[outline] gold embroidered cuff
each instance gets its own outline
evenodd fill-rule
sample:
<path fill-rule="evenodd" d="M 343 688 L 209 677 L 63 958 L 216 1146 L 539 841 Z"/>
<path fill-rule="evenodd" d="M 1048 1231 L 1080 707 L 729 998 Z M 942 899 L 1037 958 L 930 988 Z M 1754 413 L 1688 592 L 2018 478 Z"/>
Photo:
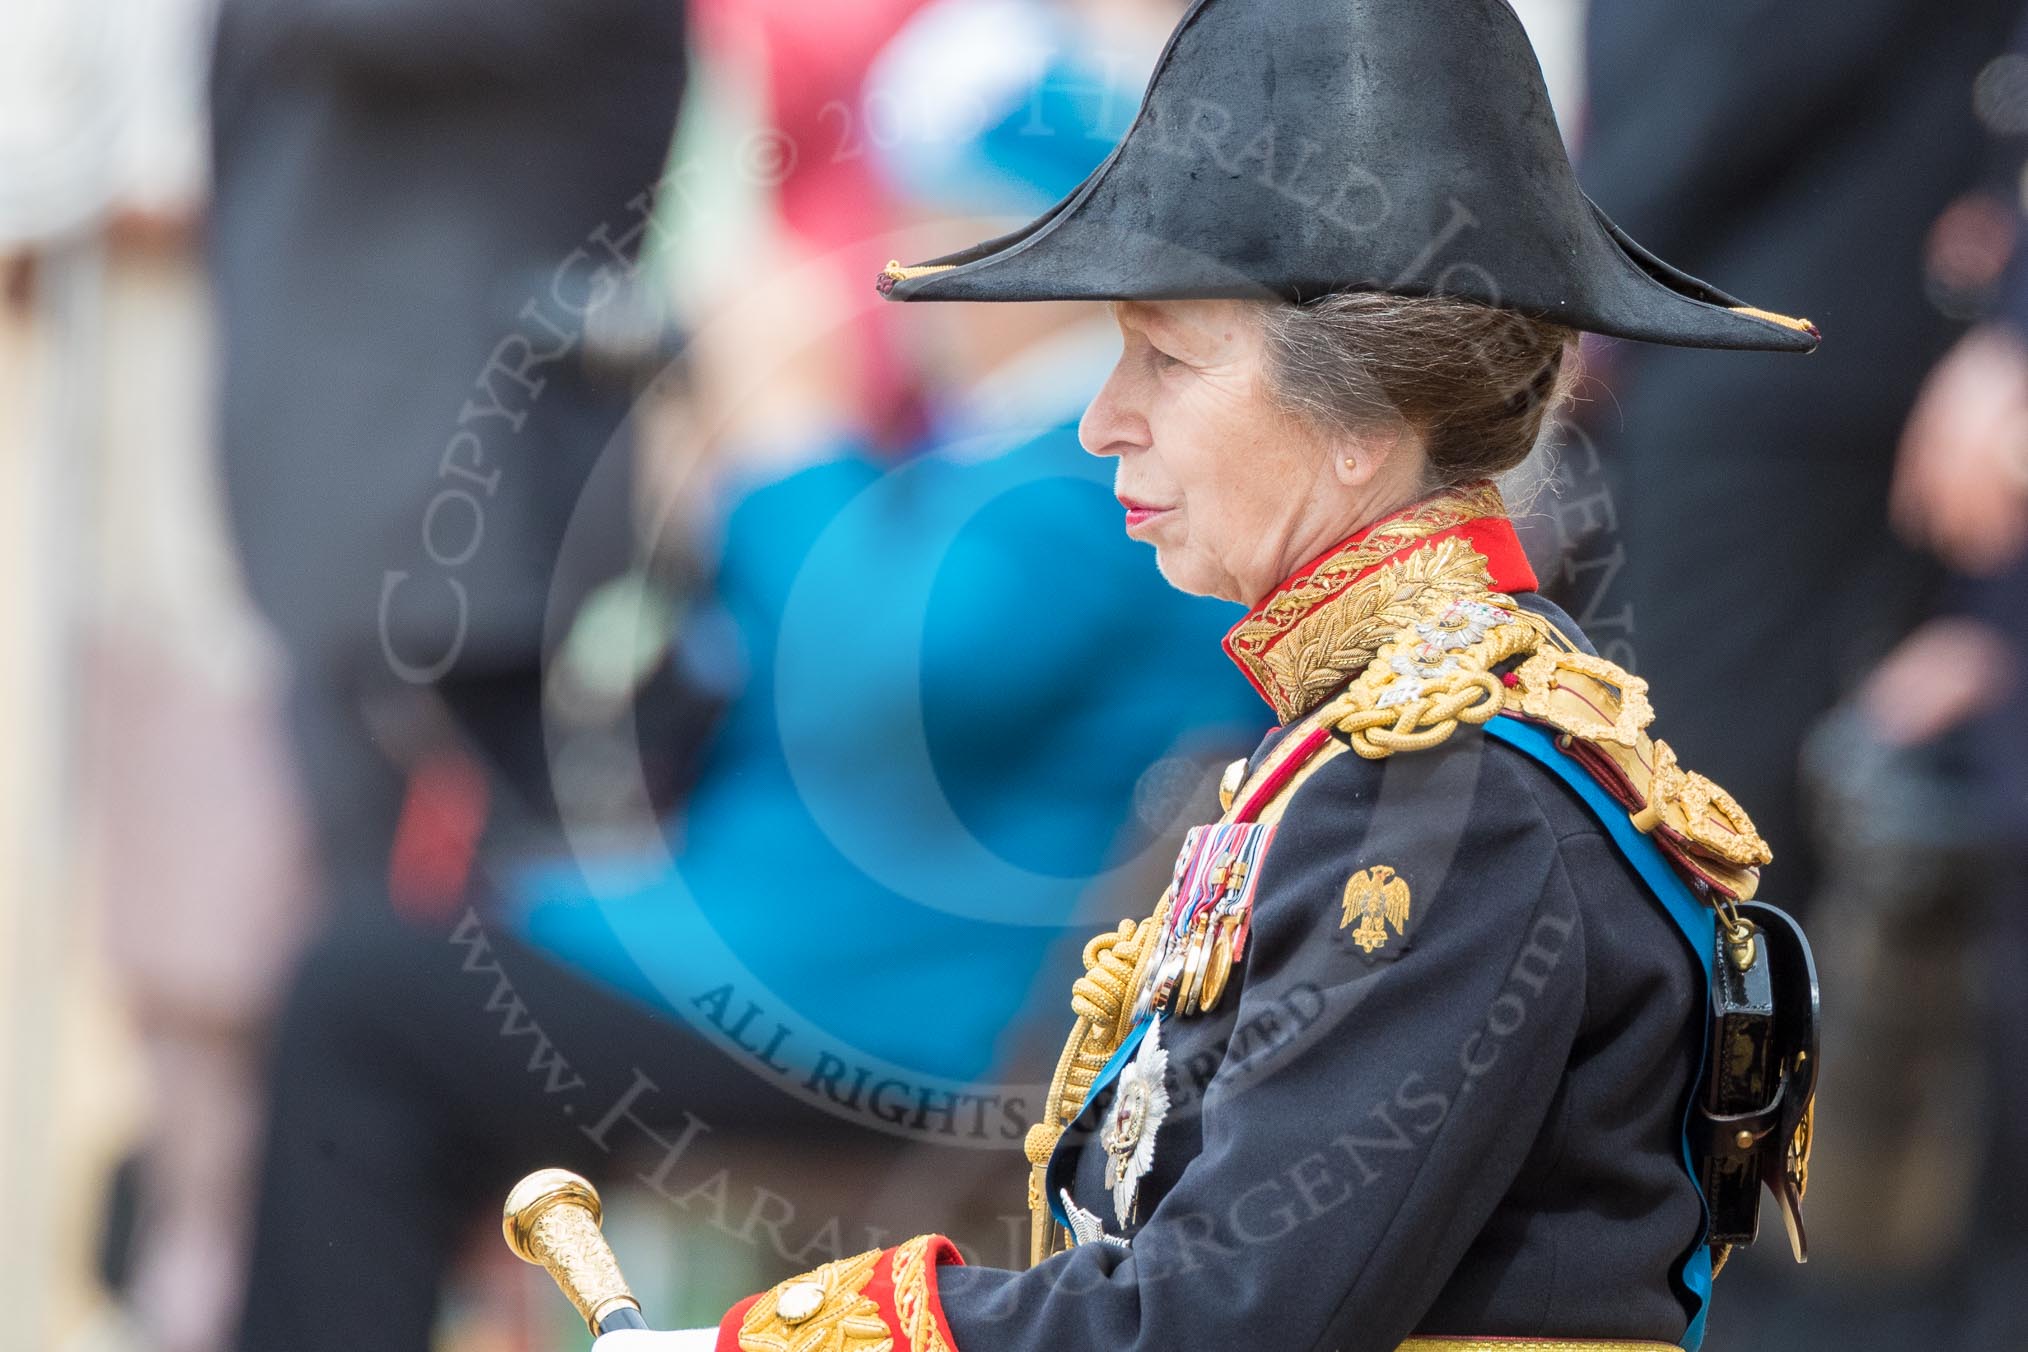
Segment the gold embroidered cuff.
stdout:
<path fill-rule="evenodd" d="M 936 1294 L 936 1268 L 962 1262 L 954 1246 L 940 1235 L 924 1235 L 889 1250 L 874 1250 L 833 1262 L 785 1282 L 733 1309 L 721 1324 L 719 1346 L 745 1352 L 950 1352 L 956 1352 Z"/>

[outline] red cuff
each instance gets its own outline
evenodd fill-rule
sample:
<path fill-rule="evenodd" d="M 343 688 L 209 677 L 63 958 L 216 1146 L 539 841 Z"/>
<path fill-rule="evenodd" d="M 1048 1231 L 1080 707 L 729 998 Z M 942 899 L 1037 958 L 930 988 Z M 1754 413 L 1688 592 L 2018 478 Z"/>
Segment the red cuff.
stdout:
<path fill-rule="evenodd" d="M 720 1322 L 714 1352 L 740 1352 L 738 1334 L 748 1311 L 768 1293 L 759 1293 L 743 1300 L 732 1307 Z"/>
<path fill-rule="evenodd" d="M 895 1352 L 959 1352 L 941 1306 L 937 1288 L 937 1270 L 945 1264 L 963 1264 L 955 1245 L 940 1235 L 925 1235 L 884 1251 L 877 1250 L 834 1262 L 738 1303 L 721 1321 L 715 1352 L 784 1352 L 804 1346 L 851 1346 L 860 1340 L 890 1339 Z"/>

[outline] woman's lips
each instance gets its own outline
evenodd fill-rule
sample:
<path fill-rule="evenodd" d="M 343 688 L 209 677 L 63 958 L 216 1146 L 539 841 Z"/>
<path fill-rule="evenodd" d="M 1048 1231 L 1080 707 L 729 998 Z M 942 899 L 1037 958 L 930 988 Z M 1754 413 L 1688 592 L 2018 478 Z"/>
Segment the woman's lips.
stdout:
<path fill-rule="evenodd" d="M 1130 533 L 1172 510 L 1147 504 L 1122 497 L 1118 499 L 1126 511 L 1126 528 Z"/>

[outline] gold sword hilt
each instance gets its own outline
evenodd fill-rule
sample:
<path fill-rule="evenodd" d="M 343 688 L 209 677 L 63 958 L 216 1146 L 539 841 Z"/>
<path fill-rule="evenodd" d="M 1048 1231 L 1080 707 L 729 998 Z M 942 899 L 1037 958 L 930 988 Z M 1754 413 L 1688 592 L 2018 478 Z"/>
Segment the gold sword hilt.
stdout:
<path fill-rule="evenodd" d="M 615 1327 L 645 1327 L 639 1308 L 601 1231 L 602 1209 L 597 1191 L 585 1178 L 561 1168 L 544 1168 L 527 1175 L 507 1194 L 501 1227 L 508 1246 L 520 1259 L 545 1268 L 596 1336 Z"/>

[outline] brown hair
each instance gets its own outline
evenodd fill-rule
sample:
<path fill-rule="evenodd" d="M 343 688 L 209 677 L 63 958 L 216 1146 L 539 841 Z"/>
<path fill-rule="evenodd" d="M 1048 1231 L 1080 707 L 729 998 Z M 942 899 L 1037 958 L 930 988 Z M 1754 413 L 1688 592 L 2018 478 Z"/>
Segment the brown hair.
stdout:
<path fill-rule="evenodd" d="M 1429 487 L 1436 488 L 1504 474 L 1527 460 L 1551 411 L 1565 399 L 1576 375 L 1573 330 L 1513 312 L 1444 297 L 1414 298 L 1375 292 L 1336 293 L 1305 303 L 1267 306 L 1264 329 L 1271 387 L 1284 407 L 1324 428 L 1355 434 L 1395 420 L 1426 435 Z"/>

